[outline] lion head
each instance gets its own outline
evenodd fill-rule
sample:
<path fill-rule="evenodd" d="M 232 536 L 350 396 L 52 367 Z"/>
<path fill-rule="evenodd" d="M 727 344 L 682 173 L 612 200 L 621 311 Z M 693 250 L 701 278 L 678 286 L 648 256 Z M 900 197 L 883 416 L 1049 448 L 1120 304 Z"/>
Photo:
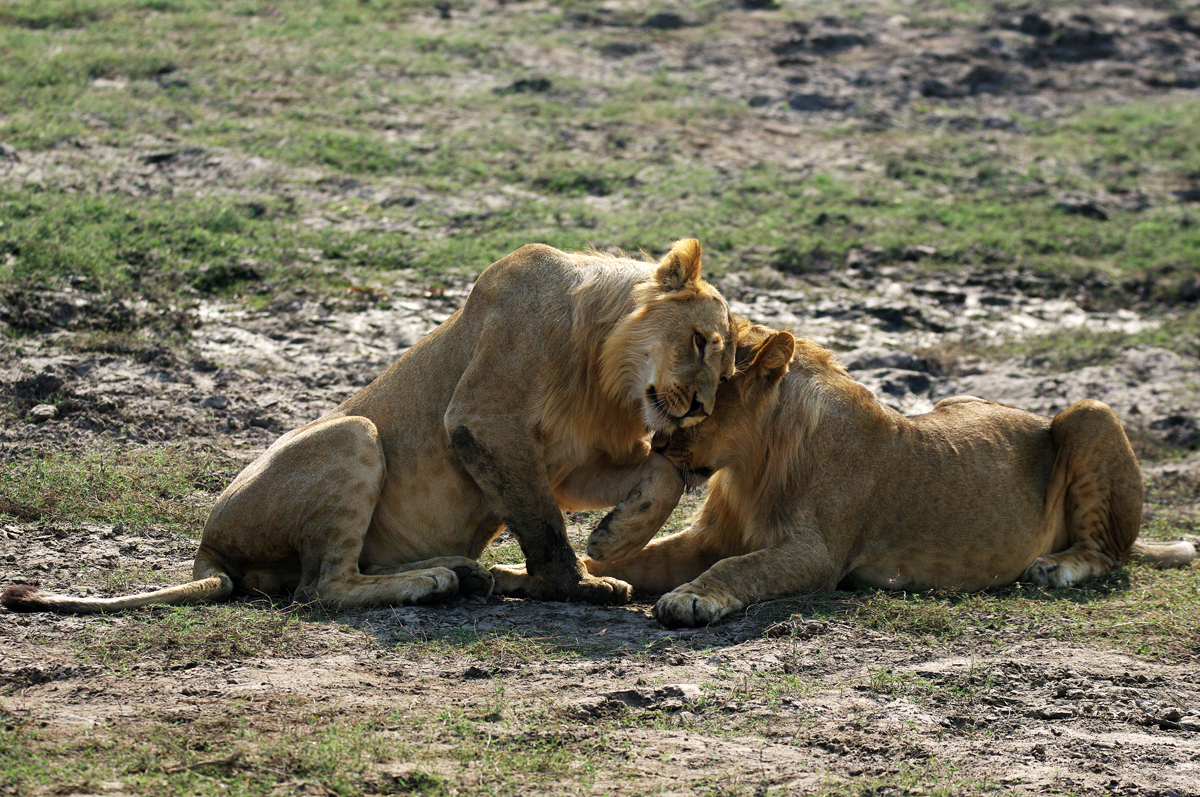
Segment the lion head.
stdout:
<path fill-rule="evenodd" d="M 762 440 L 761 421 L 764 414 L 775 402 L 779 383 L 788 370 L 796 348 L 796 339 L 790 334 L 735 318 L 737 341 L 735 352 L 736 372 L 732 377 L 722 380 L 716 395 L 715 408 L 704 424 L 680 429 L 669 436 L 656 436 L 654 447 L 666 455 L 682 472 L 689 486 L 699 486 L 716 471 L 731 464 L 741 451 L 740 442 Z"/>
<path fill-rule="evenodd" d="M 626 315 L 604 342 L 602 378 L 607 391 L 640 404 L 646 427 L 657 433 L 667 434 L 696 425 L 713 413 L 719 381 L 734 373 L 734 339 L 733 318 L 723 297 L 701 277 L 701 247 L 697 240 L 687 239 L 677 242 L 656 266 L 652 275 L 634 289 L 634 310 Z"/>

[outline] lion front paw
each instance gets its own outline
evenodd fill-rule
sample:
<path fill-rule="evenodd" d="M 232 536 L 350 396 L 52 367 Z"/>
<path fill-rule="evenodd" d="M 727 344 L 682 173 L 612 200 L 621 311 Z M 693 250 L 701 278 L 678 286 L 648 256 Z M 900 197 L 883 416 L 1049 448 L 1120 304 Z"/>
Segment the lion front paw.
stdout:
<path fill-rule="evenodd" d="M 531 598 L 539 600 L 565 600 L 606 605 L 626 604 L 632 597 L 632 586 L 624 581 L 610 577 L 587 576 L 580 581 L 564 585 L 552 583 L 543 577 L 529 575 L 523 565 L 512 566 L 496 565 L 490 569 L 494 577 L 496 594 L 512 597 Z"/>
<path fill-rule="evenodd" d="M 679 589 L 662 596 L 653 608 L 653 615 L 658 622 L 667 628 L 693 627 L 715 623 L 738 607 L 728 601 L 703 592 L 695 592 Z"/>
<path fill-rule="evenodd" d="M 630 584 L 612 577 L 597 577 L 589 576 L 570 588 L 566 597 L 571 600 L 595 604 L 610 605 L 624 604 L 630 601 L 633 590 Z"/>
<path fill-rule="evenodd" d="M 590 534 L 587 543 L 587 555 L 596 561 L 616 560 L 625 558 L 636 553 L 644 547 L 646 542 L 640 535 L 632 536 L 624 529 L 614 510 L 608 514 Z"/>

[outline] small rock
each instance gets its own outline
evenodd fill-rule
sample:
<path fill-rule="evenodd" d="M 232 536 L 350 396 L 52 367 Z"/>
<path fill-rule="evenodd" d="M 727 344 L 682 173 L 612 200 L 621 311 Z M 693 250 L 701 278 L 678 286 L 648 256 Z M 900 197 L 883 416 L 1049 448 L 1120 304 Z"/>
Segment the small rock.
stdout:
<path fill-rule="evenodd" d="M 1100 220 L 1108 220 L 1111 215 L 1111 209 L 1102 201 L 1096 198 L 1078 195 L 1068 195 L 1054 205 L 1055 209 L 1060 210 L 1068 214 L 1079 215 Z"/>
<path fill-rule="evenodd" d="M 678 697 L 687 700 L 699 700 L 702 694 L 701 689 L 698 685 L 692 684 L 674 684 L 665 686 L 660 690 L 663 695 L 673 697 Z"/>
<path fill-rule="evenodd" d="M 1075 714 L 1074 709 L 1069 707 L 1055 706 L 1043 706 L 1032 711 L 1031 716 L 1035 718 L 1051 720 L 1072 718 Z"/>
<path fill-rule="evenodd" d="M 909 353 L 880 347 L 864 347 L 841 354 L 839 358 L 843 365 L 850 371 L 870 370 L 883 368 L 908 370 L 913 371 L 922 370 L 922 365 L 918 358 Z"/>
<path fill-rule="evenodd" d="M 931 78 L 923 81 L 919 89 L 922 96 L 938 98 L 952 98 L 964 96 L 965 92 L 963 89 L 951 86 L 940 80 Z"/>
<path fill-rule="evenodd" d="M 664 11 L 651 15 L 642 22 L 642 27 L 661 30 L 677 30 L 686 27 L 689 23 L 680 14 L 670 11 Z"/>
<path fill-rule="evenodd" d="M 821 94 L 809 93 L 809 94 L 796 94 L 787 101 L 792 110 L 807 112 L 831 110 L 845 110 L 852 104 L 849 100 L 845 100 Z"/>

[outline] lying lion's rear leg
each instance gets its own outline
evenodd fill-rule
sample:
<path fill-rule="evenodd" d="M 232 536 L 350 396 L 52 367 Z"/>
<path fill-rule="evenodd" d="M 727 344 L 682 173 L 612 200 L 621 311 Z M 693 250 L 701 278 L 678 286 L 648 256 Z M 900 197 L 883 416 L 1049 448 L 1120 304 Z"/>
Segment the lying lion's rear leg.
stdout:
<path fill-rule="evenodd" d="M 1069 586 L 1098 576 L 1125 563 L 1140 529 L 1143 491 L 1141 472 L 1122 426 L 1108 406 L 1093 400 L 1083 400 L 1070 406 L 1052 420 L 1051 433 L 1057 454 L 1044 505 L 1043 532 L 1048 539 L 1055 539 L 1054 552 L 1037 558 L 1024 572 L 1022 580 L 1055 587 Z"/>

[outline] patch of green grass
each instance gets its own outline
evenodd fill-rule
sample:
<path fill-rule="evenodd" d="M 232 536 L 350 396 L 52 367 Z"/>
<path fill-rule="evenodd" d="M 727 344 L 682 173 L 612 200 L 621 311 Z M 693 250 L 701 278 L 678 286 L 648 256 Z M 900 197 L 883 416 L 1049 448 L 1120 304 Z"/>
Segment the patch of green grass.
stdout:
<path fill-rule="evenodd" d="M 0 786 L 21 794 L 61 790 L 86 791 L 101 783 L 120 783 L 123 791 L 134 794 L 261 795 L 274 789 L 315 790 L 346 796 L 385 793 L 444 795 L 469 790 L 501 795 L 560 790 L 588 792 L 598 771 L 626 778 L 623 750 L 611 747 L 592 730 L 566 727 L 533 717 L 528 730 L 516 733 L 496 712 L 505 702 L 503 696 L 474 709 L 447 708 L 431 714 L 344 710 L 312 705 L 289 705 L 278 699 L 250 695 L 230 702 L 221 716 L 204 715 L 181 726 L 169 719 L 139 718 L 137 746 L 127 744 L 126 729 L 101 728 L 61 735 L 0 717 Z M 277 721 L 261 723 L 266 713 Z"/>
<path fill-rule="evenodd" d="M 228 202 L 216 200 L 180 203 L 56 192 L 36 194 L 0 192 L 0 254 L 0 277 L 12 286 L 30 289 L 58 288 L 68 281 L 76 287 L 121 297 L 169 299 L 176 294 L 232 294 L 269 279 L 282 283 L 345 288 L 340 276 L 331 279 L 309 269 L 314 251 L 323 260 L 350 268 L 391 269 L 407 267 L 410 257 L 404 235 L 332 230 L 293 231 L 294 207 L 274 200 Z"/>
<path fill-rule="evenodd" d="M 1200 356 L 1200 310 L 1178 315 L 1166 317 L 1155 327 L 1134 332 L 1086 329 L 1058 330 L 1034 337 L 1025 337 L 977 350 L 978 354 L 989 358 L 1017 356 L 1026 358 L 1031 364 L 1053 371 L 1069 371 L 1089 366 L 1111 363 L 1132 347 L 1152 346 L 1166 349 L 1191 357 Z"/>
<path fill-rule="evenodd" d="M 900 761 L 887 773 L 855 777 L 848 782 L 842 779 L 832 780 L 822 786 L 821 793 L 833 797 L 855 797 L 866 794 L 922 794 L 934 797 L 949 797 L 966 794 L 975 795 L 1005 793 L 999 785 L 982 778 L 968 778 L 959 774 L 960 765 L 933 757 L 915 761 Z"/>
<path fill-rule="evenodd" d="M 849 621 L 866 628 L 890 634 L 911 637 L 926 644 L 946 644 L 968 636 L 971 642 L 991 644 L 1000 649 L 1014 638 L 1037 638 L 1108 647 L 1139 655 L 1164 656 L 1170 658 L 1195 656 L 1200 647 L 1200 589 L 1194 567 L 1161 571 L 1137 564 L 1072 588 L 1046 589 L 1029 584 L 1016 584 L 993 591 L 965 594 L 874 591 L 858 593 L 836 592 L 782 602 L 776 612 L 800 613 L 807 617 Z"/>
<path fill-rule="evenodd" d="M 23 521 L 44 521 L 124 523 L 136 526 L 154 525 L 197 537 L 216 496 L 232 478 L 240 465 L 222 454 L 179 446 L 144 448 L 114 446 L 80 453 L 58 452 L 35 458 L 8 461 L 0 471 L 0 516 Z"/>
<path fill-rule="evenodd" d="M 130 745 L 121 732 L 102 729 L 60 735 L 17 722 L 0 726 L 0 787 L 24 794 L 61 790 L 93 791 L 102 783 L 119 783 L 123 792 L 136 794 L 261 795 L 274 789 L 321 788 L 323 792 L 350 796 L 387 790 L 392 793 L 448 794 L 445 781 L 436 772 L 413 765 L 391 774 L 380 765 L 410 761 L 417 752 L 402 738 L 383 732 L 383 718 L 358 715 L 350 718 L 313 710 L 260 705 L 253 699 L 232 702 L 222 717 L 206 717 L 183 726 L 169 720 L 139 719 L 138 745 Z M 247 719 L 270 708 L 287 714 L 286 726 L 261 730 Z"/>
<path fill-rule="evenodd" d="M 245 195 L 301 197 L 291 209 L 255 215 L 208 188 L 139 200 L 78 196 L 78 188 L 14 189 L 0 201 L 0 279 L 44 286 L 67 274 L 140 291 L 156 286 L 165 293 L 282 290 L 294 281 L 320 279 L 297 249 L 316 249 L 339 270 L 413 268 L 426 275 L 455 271 L 467 276 L 531 239 L 573 249 L 591 244 L 657 251 L 683 234 L 701 236 L 716 270 L 752 271 L 769 265 L 792 273 L 838 267 L 851 247 L 880 247 L 884 262 L 898 262 L 918 242 L 937 249 L 922 265 L 931 268 L 986 264 L 1134 276 L 1174 270 L 1149 297 L 1168 302 L 1197 272 L 1200 249 L 1188 212 L 1168 192 L 1189 184 L 1200 165 L 1194 138 L 1200 103 L 1186 98 L 1143 101 L 1048 121 L 1020 119 L 1028 134 L 930 131 L 923 125 L 873 135 L 851 126 L 813 135 L 862 141 L 864 168 L 821 165 L 814 171 L 775 162 L 793 149 L 758 148 L 763 160 L 712 165 L 696 155 L 690 137 L 718 138 L 755 121 L 746 105 L 706 91 L 700 78 L 685 71 L 626 75 L 532 74 L 508 55 L 507 41 L 535 39 L 548 47 L 579 47 L 573 26 L 587 9 L 566 3 L 545 14 L 495 12 L 484 26 L 404 25 L 423 4 L 293 3 L 285 13 L 259 3 L 188 0 L 80 0 L 6 4 L 0 44 L 0 140 L 33 151 L 70 151 L 77 146 L 126 146 L 149 134 L 178 149 L 217 149 L 239 159 L 262 157 L 273 167 L 232 177 Z M 1150 191 L 1150 207 L 1102 221 L 1053 208 L 1061 191 Z M 621 40 L 703 42 L 723 25 L 725 6 L 707 4 L 689 9 L 698 25 L 675 31 L 642 30 L 637 9 Z M 292 167 L 314 169 L 363 196 L 339 208 L 314 207 L 309 170 L 299 177 Z M 375 204 L 386 182 L 400 180 L 421 202 L 400 207 Z M 921 8 L 960 20 L 982 12 L 951 2 Z M 779 19 L 809 18 L 815 11 L 780 8 Z M 154 253 L 158 259 L 129 268 L 129 253 Z M 333 222 L 321 230 L 304 223 L 314 212 Z M 865 8 L 839 9 L 851 19 Z M 24 219 L 14 208 L 33 205 Z"/>
<path fill-rule="evenodd" d="M 90 624 L 81 632 L 76 658 L 86 662 L 97 662 L 109 668 L 122 669 L 136 662 L 159 665 L 165 669 L 182 669 L 213 661 L 235 661 L 263 655 L 288 656 L 313 644 L 303 633 L 305 623 L 294 613 L 264 611 L 262 606 L 238 602 L 200 606 L 161 607 L 102 623 Z"/>

